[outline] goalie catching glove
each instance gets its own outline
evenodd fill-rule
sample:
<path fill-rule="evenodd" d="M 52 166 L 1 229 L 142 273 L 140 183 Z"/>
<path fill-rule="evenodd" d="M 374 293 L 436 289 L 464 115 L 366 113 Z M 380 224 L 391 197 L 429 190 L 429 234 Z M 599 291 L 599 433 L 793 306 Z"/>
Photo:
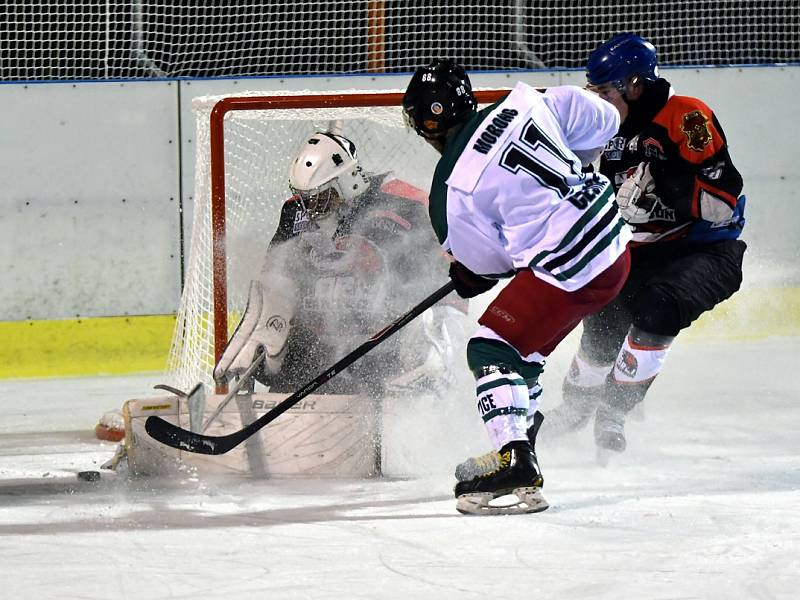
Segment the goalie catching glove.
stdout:
<path fill-rule="evenodd" d="M 661 202 L 655 194 L 655 182 L 651 173 L 649 163 L 641 162 L 635 171 L 620 187 L 616 195 L 616 200 L 620 214 L 624 221 L 631 224 L 642 224 L 650 221 L 653 210 Z"/>
<path fill-rule="evenodd" d="M 263 364 L 256 372 L 256 377 L 261 383 L 268 384 L 266 375 L 279 373 L 286 354 L 288 338 L 294 313 L 294 302 L 291 295 L 270 294 L 267 298 L 262 285 L 259 281 L 251 281 L 247 306 L 240 322 L 227 345 L 214 370 L 214 381 L 223 381 L 242 374 L 252 365 L 259 348 L 263 347 L 265 351 Z M 291 289 L 291 286 L 277 286 L 273 289 Z"/>

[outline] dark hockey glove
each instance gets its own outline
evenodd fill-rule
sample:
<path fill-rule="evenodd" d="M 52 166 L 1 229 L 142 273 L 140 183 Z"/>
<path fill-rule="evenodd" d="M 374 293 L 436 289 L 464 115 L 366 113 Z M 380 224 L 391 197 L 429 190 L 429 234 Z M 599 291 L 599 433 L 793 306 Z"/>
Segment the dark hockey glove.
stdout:
<path fill-rule="evenodd" d="M 458 295 L 463 298 L 471 298 L 479 295 L 489 290 L 497 284 L 497 280 L 493 280 L 487 279 L 474 273 L 462 264 L 458 262 L 452 262 L 449 268 L 449 276 L 455 285 L 455 289 Z"/>

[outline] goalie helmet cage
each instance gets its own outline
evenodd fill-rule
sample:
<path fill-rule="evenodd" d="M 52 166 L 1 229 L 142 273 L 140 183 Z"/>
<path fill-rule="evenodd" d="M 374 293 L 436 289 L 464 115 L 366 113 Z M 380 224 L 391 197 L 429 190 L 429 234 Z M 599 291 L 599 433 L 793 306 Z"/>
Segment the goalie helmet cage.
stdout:
<path fill-rule="evenodd" d="M 188 390 L 198 382 L 213 385 L 212 371 L 245 307 L 250 280 L 258 277 L 269 242 L 275 232 L 282 204 L 289 198 L 288 166 L 313 132 L 334 130 L 355 142 L 360 165 L 367 174 L 388 174 L 387 181 L 395 177 L 401 190 L 408 184 L 427 194 L 438 154 L 404 124 L 401 110 L 402 92 L 282 92 L 247 92 L 235 95 L 194 98 L 193 105 L 197 121 L 194 208 L 184 287 L 177 316 L 168 366 L 174 386 Z M 475 92 L 480 104 L 495 102 L 510 90 L 481 90 Z"/>

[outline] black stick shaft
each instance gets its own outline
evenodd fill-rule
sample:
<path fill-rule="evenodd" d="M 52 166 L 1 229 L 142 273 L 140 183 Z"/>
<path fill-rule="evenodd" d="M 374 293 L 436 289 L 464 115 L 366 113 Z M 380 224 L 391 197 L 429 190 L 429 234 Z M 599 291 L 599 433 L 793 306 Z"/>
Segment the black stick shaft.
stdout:
<path fill-rule="evenodd" d="M 296 404 L 378 345 L 387 339 L 455 289 L 453 282 L 450 281 L 431 295 L 330 367 L 304 386 L 253 422 L 240 430 L 224 436 L 208 436 L 183 429 L 157 416 L 148 417 L 145 423 L 145 428 L 149 435 L 158 441 L 171 447 L 196 453 L 216 455 L 225 453 L 241 443 Z"/>

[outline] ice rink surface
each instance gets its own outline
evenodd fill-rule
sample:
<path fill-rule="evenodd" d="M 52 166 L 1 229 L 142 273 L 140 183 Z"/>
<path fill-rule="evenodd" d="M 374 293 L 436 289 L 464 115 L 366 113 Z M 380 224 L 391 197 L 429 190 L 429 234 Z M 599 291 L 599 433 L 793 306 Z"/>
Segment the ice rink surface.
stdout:
<path fill-rule="evenodd" d="M 468 394 L 436 402 L 409 399 L 407 406 L 390 408 L 386 443 L 397 477 L 369 480 L 203 480 L 190 476 L 172 481 L 135 480 L 109 475 L 96 484 L 77 481 L 72 472 L 94 467 L 112 455 L 114 445 L 95 441 L 91 431 L 100 414 L 130 398 L 150 396 L 159 376 L 0 381 L 0 597 L 17 600 L 184 599 L 216 600 L 281 598 L 372 599 L 376 598 L 697 599 L 795 599 L 800 592 L 800 338 L 771 338 L 758 341 L 677 343 L 648 398 L 643 421 L 628 421 L 628 451 L 603 468 L 596 464 L 590 431 L 558 440 L 540 439 L 539 452 L 550 510 L 536 515 L 465 518 L 454 511 L 452 467 L 469 453 L 483 453 L 487 443 Z M 560 403 L 559 383 L 571 350 L 559 348 L 545 375 L 545 409 Z"/>

